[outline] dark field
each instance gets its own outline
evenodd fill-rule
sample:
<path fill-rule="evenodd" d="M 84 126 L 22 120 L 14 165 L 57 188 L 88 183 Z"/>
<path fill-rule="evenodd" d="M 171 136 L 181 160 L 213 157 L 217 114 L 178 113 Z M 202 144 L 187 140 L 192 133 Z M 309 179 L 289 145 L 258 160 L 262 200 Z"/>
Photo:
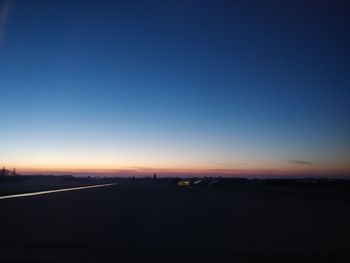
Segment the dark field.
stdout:
<path fill-rule="evenodd" d="M 299 260 L 325 260 L 332 262 L 350 260 L 350 193 L 348 185 L 277 185 L 246 183 L 239 183 L 226 186 L 198 186 L 180 187 L 170 181 L 162 180 L 153 181 L 130 180 L 120 181 L 117 185 L 100 188 L 12 199 L 0 200 L 0 260 L 9 262 L 123 262 L 127 261 L 152 262 L 245 262 L 253 260 L 257 262 L 267 259 L 283 262 L 295 262 Z M 20 189 L 19 184 L 12 189 Z M 76 181 L 71 186 L 76 186 Z"/>

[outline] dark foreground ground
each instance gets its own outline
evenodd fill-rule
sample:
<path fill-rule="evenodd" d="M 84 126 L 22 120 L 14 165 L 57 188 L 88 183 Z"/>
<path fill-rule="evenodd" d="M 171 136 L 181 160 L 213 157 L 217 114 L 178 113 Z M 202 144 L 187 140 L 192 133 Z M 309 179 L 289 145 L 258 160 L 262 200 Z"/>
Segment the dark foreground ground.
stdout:
<path fill-rule="evenodd" d="M 243 262 L 269 260 L 275 260 L 279 262 L 321 262 L 350 262 L 350 194 L 348 186 L 304 186 L 240 184 L 223 187 L 180 187 L 168 182 L 145 182 L 136 180 L 120 182 L 116 185 L 100 188 L 13 199 L 0 200 L 0 261 L 7 262 L 127 262 L 131 261 L 146 262 Z"/>

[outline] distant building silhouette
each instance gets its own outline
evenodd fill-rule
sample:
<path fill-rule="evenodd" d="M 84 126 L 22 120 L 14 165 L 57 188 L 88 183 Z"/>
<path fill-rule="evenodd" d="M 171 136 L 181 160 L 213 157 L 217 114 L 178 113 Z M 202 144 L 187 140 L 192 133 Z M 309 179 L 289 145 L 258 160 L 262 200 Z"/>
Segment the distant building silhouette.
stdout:
<path fill-rule="evenodd" d="M 155 181 L 157 178 L 157 177 L 156 173 L 154 173 L 153 178 Z"/>

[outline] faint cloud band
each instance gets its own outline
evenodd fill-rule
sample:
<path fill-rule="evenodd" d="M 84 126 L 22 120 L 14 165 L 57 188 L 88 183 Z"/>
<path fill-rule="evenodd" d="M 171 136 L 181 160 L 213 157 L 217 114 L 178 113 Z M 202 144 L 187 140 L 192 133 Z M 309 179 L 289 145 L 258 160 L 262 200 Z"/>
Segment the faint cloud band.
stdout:
<path fill-rule="evenodd" d="M 313 163 L 308 161 L 300 160 L 291 160 L 287 161 L 288 163 L 300 165 L 313 165 Z"/>

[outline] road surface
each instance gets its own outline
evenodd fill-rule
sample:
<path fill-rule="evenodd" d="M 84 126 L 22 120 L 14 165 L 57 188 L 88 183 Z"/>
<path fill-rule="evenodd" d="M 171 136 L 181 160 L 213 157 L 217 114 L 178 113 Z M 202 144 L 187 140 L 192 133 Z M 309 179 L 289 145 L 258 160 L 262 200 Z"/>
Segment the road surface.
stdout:
<path fill-rule="evenodd" d="M 179 187 L 175 185 L 163 183 L 128 182 L 97 188 L 12 199 L 0 200 L 0 222 L 1 226 L 0 245 L 0 260 L 24 261 L 74 262 L 83 260 L 87 262 L 112 262 L 118 259 L 125 261 L 137 259 L 164 262 L 193 262 L 244 261 L 252 259 L 277 258 L 285 261 L 302 258 L 317 259 L 349 257 L 350 231 L 350 204 L 348 199 L 330 198 L 322 198 L 318 195 L 293 194 L 294 189 L 284 192 L 271 190 L 271 188 L 245 186 L 228 188 L 194 187 Z"/>

